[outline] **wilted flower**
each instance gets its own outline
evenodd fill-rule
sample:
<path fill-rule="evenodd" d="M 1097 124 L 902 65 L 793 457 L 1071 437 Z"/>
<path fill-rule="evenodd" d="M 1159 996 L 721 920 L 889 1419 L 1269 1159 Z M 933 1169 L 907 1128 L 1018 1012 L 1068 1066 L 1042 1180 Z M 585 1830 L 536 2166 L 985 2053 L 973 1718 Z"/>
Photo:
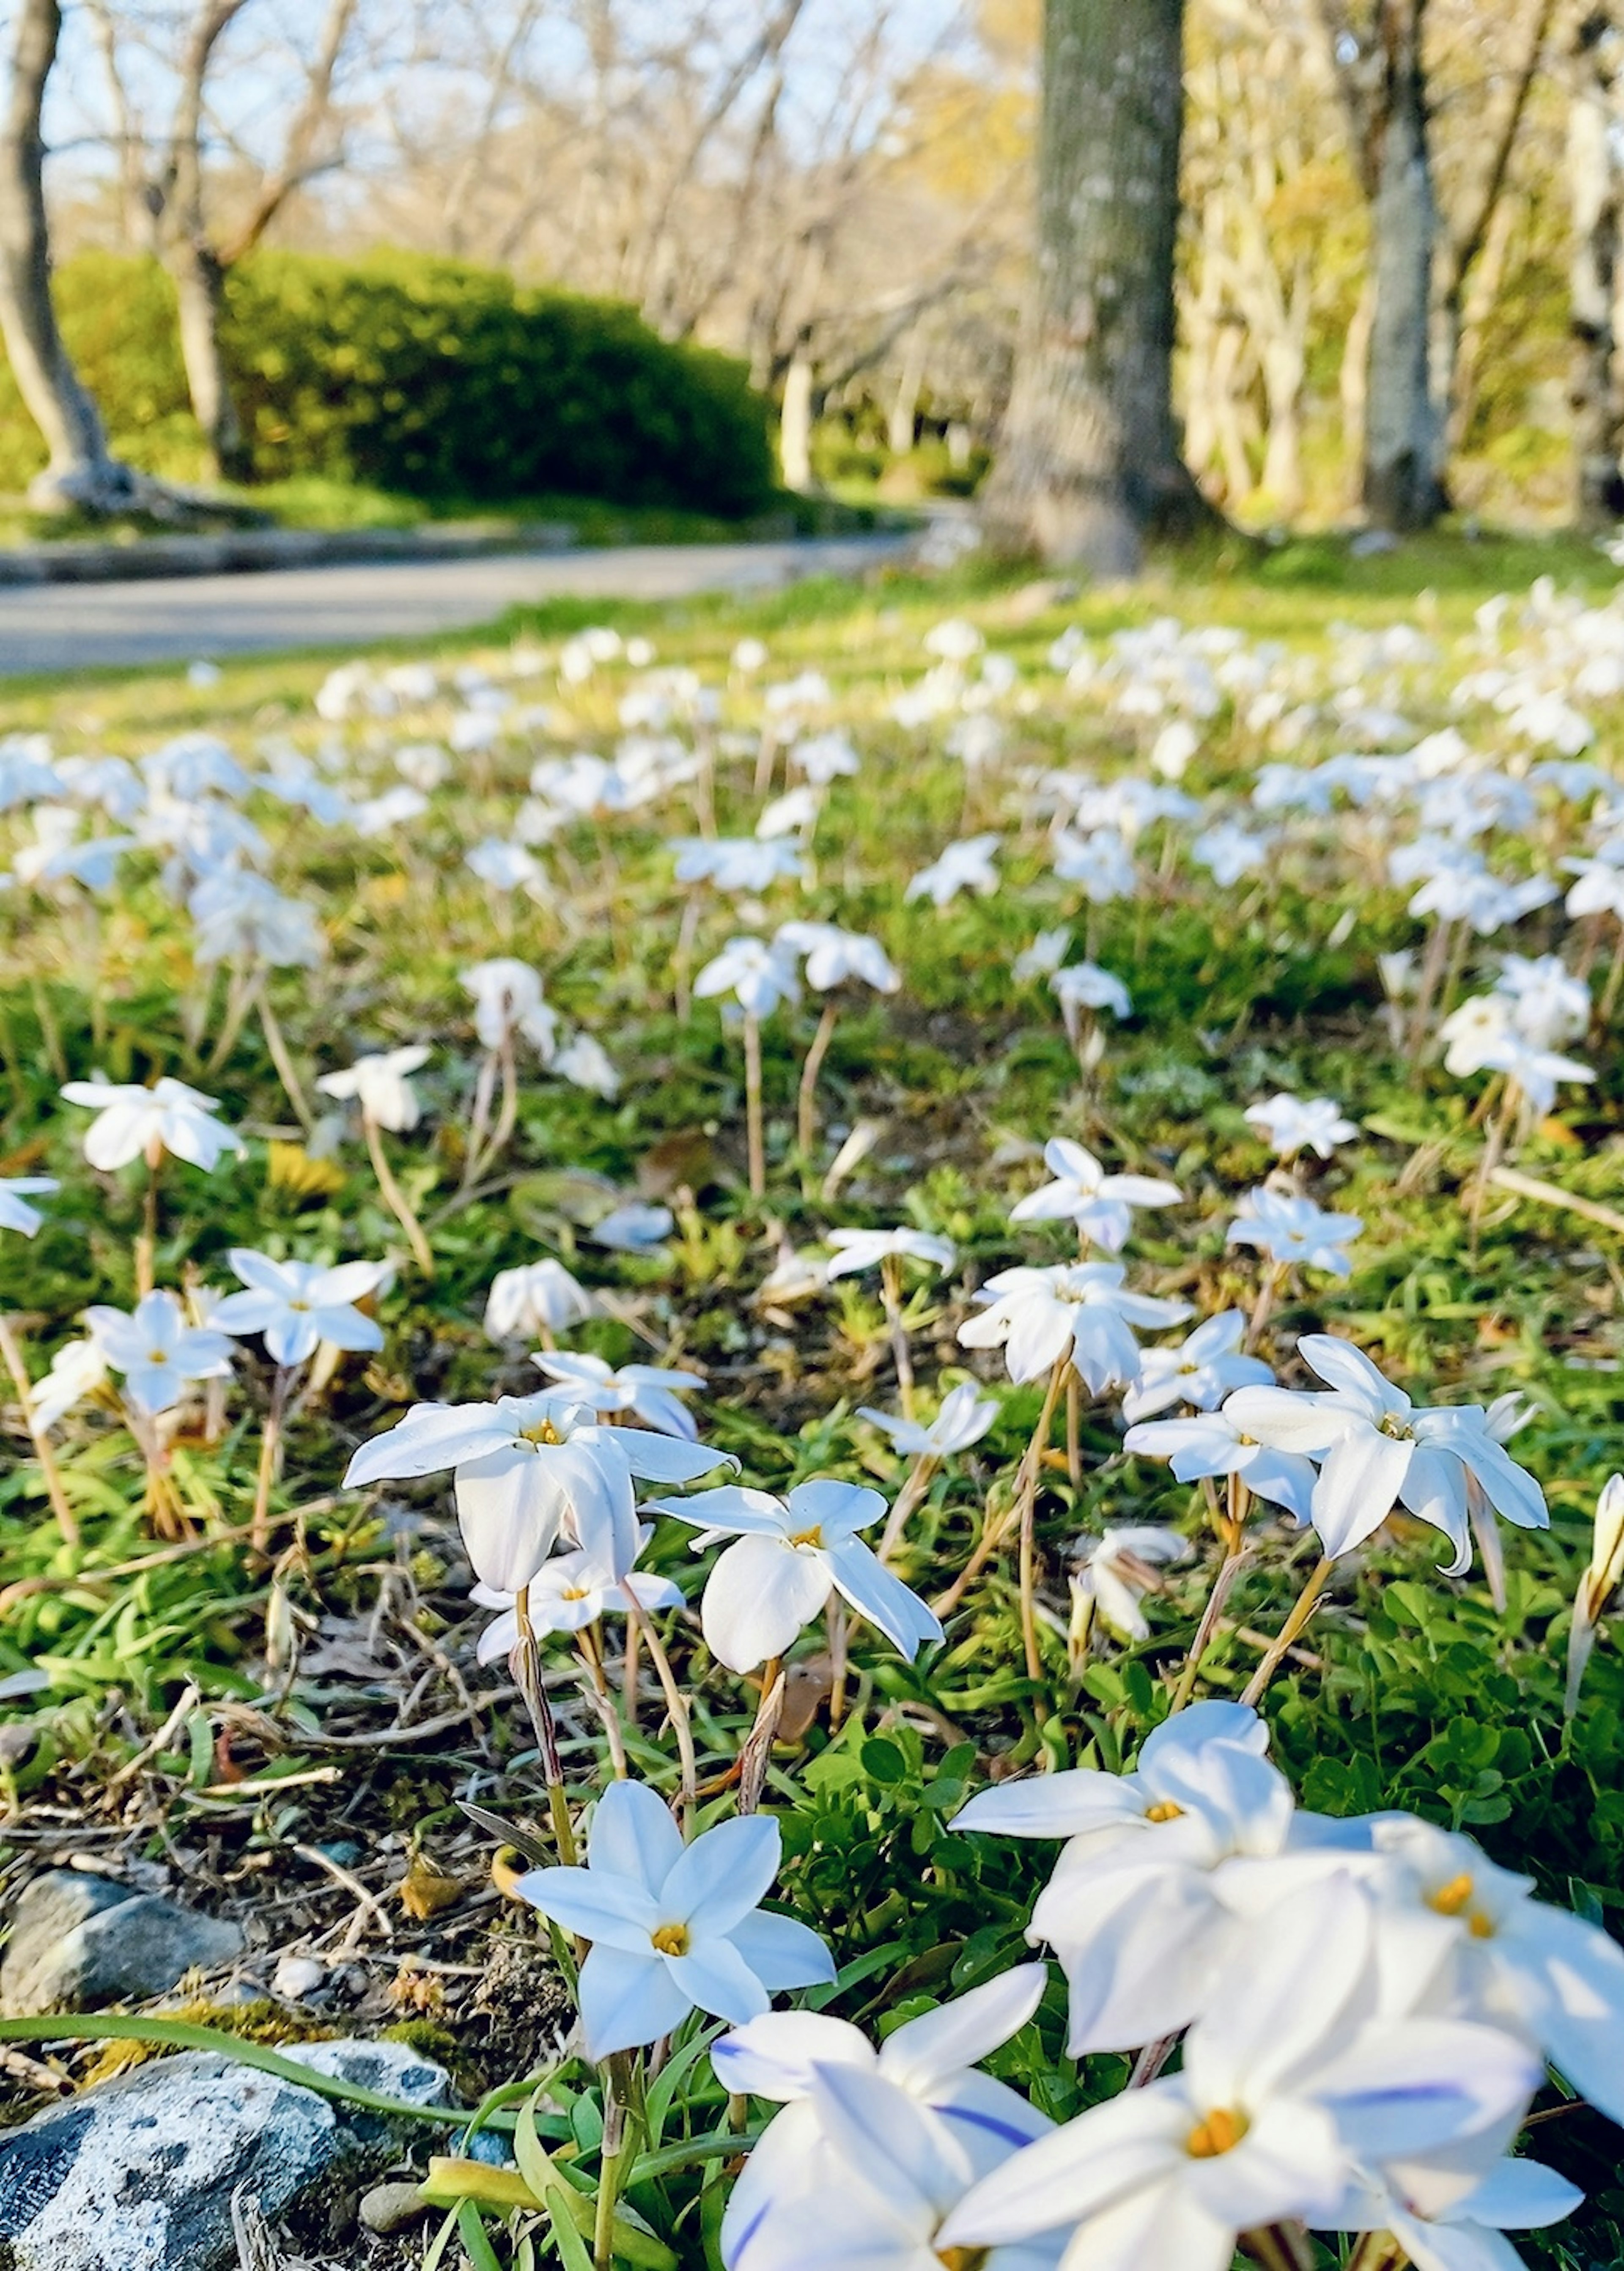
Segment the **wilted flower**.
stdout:
<path fill-rule="evenodd" d="M 490 1287 L 484 1316 L 484 1329 L 494 1338 L 503 1339 L 562 1331 L 597 1312 L 593 1298 L 559 1261 L 546 1258 L 497 1273 Z"/>
<path fill-rule="evenodd" d="M 1188 1560 L 1194 1551 L 1187 1539 L 1163 1526 L 1128 1523 L 1113 1525 L 1102 1538 L 1087 1541 L 1078 1557 L 1078 1572 L 1072 1581 L 1074 1593 L 1094 1605 L 1102 1619 L 1121 1636 L 1134 1641 L 1148 1638 L 1150 1629 L 1140 1605 L 1144 1595 L 1156 1584 L 1158 1567 Z"/>
<path fill-rule="evenodd" d="M 1577 1587 L 1568 1642 L 1566 1709 L 1570 1717 L 1576 1709 L 1579 1694 L 1600 1619 L 1624 1578 L 1624 1475 L 1613 1474 L 1601 1490 L 1595 1515 L 1591 1557 Z"/>

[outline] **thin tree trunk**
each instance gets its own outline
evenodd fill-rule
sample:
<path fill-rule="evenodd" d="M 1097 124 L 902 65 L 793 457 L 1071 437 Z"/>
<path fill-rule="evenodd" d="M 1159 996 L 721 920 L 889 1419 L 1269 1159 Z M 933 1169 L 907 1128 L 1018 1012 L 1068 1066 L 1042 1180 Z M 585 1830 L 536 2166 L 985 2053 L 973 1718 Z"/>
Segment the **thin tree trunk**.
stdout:
<path fill-rule="evenodd" d="M 1574 226 L 1570 295 L 1573 356 L 1570 386 L 1576 476 L 1576 515 L 1581 526 L 1605 527 L 1624 516 L 1624 374 L 1620 373 L 1617 316 L 1620 285 L 1620 227 L 1624 225 L 1624 175 L 1616 143 L 1620 126 L 1614 102 L 1620 31 L 1610 9 L 1598 7 L 1581 24 L 1576 42 L 1567 143 L 1567 165 Z"/>
<path fill-rule="evenodd" d="M 1362 494 L 1365 508 L 1375 525 L 1403 531 L 1426 527 L 1440 514 L 1446 502 L 1434 472 L 1437 451 L 1432 371 L 1432 282 L 1438 236 L 1438 215 L 1431 165 L 1422 43 L 1427 0 L 1381 0 L 1378 25 L 1384 83 L 1375 108 L 1372 219 L 1374 305 L 1371 333 Z"/>
<path fill-rule="evenodd" d="M 47 81 L 56 59 L 62 20 L 58 0 L 19 0 L 13 28 L 11 84 L 0 135 L 0 332 L 26 408 L 44 436 L 50 461 L 30 491 L 34 502 L 58 509 L 71 505 L 98 515 L 125 510 L 137 501 L 142 486 L 137 476 L 110 456 L 100 414 L 73 368 L 57 324 L 49 289 L 49 240 L 43 190 L 42 105 Z"/>
<path fill-rule="evenodd" d="M 813 416 L 814 373 L 808 341 L 804 338 L 798 341 L 785 377 L 780 429 L 780 460 L 782 479 L 786 488 L 800 493 L 808 493 L 814 487 L 810 453 Z"/>
<path fill-rule="evenodd" d="M 1367 272 L 1345 336 L 1339 368 L 1338 388 L 1350 510 L 1357 507 L 1365 457 L 1368 396 L 1370 340 L 1374 314 L 1374 295 L 1371 278 Z"/>
<path fill-rule="evenodd" d="M 186 235 L 171 247 L 168 264 L 176 288 L 179 339 L 192 409 L 203 434 L 210 478 L 243 480 L 250 469 L 221 344 L 226 272 L 210 246 L 200 239 Z"/>
<path fill-rule="evenodd" d="M 904 457 L 912 451 L 915 444 L 918 408 L 925 372 L 925 354 L 922 338 L 917 329 L 908 341 L 888 417 L 887 444 L 892 457 Z"/>
<path fill-rule="evenodd" d="M 1114 574 L 1135 569 L 1146 532 L 1195 526 L 1213 517 L 1181 458 L 1172 406 L 1174 257 L 1180 212 L 1179 160 L 1182 119 L 1182 0 L 1045 0 L 1043 90 L 1039 156 L 1039 241 L 1035 284 L 999 460 L 988 487 L 984 519 L 994 545 Z"/>

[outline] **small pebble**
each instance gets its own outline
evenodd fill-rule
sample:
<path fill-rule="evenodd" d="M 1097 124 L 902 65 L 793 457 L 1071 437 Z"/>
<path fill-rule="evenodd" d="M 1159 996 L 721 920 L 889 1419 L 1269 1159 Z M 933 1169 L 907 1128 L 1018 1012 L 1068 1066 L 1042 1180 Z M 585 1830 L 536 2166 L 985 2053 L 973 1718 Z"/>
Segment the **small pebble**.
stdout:
<path fill-rule="evenodd" d="M 361 2223 L 368 2231 L 378 2236 L 386 2236 L 404 2229 L 428 2212 L 428 2207 L 415 2182 L 392 2180 L 376 2186 L 364 2194 L 358 2208 Z"/>
<path fill-rule="evenodd" d="M 321 1962 L 309 1956 L 289 1952 L 280 1957 L 272 1980 L 272 1992 L 279 1999 L 289 2002 L 300 2002 L 326 1984 L 326 1968 Z"/>

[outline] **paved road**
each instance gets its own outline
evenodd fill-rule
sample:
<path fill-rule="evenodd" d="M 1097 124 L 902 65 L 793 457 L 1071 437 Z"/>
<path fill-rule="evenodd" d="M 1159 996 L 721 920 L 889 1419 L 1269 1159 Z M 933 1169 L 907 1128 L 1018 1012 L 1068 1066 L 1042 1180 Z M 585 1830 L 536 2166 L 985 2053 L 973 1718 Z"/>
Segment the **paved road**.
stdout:
<path fill-rule="evenodd" d="M 421 562 L 400 562 L 88 585 L 63 585 L 0 588 L 0 675 L 198 659 L 319 646 L 360 647 L 380 640 L 421 637 L 489 622 L 510 606 L 564 595 L 659 600 L 718 589 L 761 590 L 808 575 L 854 573 L 904 548 L 907 539 L 892 535 L 758 544 L 624 547 Z"/>

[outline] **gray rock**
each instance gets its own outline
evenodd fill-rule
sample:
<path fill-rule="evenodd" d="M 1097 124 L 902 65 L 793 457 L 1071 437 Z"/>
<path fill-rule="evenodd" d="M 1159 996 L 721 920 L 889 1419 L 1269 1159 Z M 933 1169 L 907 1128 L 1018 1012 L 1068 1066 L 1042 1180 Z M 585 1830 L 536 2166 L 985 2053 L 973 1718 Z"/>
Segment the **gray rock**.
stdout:
<path fill-rule="evenodd" d="M 360 2202 L 359 2218 L 365 2230 L 377 2236 L 386 2236 L 406 2229 L 428 2212 L 429 2207 L 416 2183 L 398 2180 L 382 2184 L 367 2192 Z"/>
<path fill-rule="evenodd" d="M 396 2147 L 387 2122 L 213 2053 L 187 2053 L 140 2067 L 0 2137 L 0 2262 L 10 2271 L 222 2271 L 237 2261 L 230 2200 L 239 2186 L 264 2217 L 278 2216 L 338 2163 Z M 447 2090 L 444 2072 L 401 2044 L 346 2041 L 307 2044 L 286 2054 L 320 2071 L 413 2103 L 432 2103 Z"/>
<path fill-rule="evenodd" d="M 208 1970 L 233 1961 L 242 1950 L 242 1934 L 235 1924 L 208 1917 L 159 1895 L 134 1895 L 129 1888 L 104 1878 L 62 1869 L 31 1880 L 16 1903 L 9 1941 L 0 1968 L 0 2013 L 24 2016 L 56 2009 L 76 2009 L 114 1999 L 138 2000 L 166 1992 L 190 1969 Z"/>

